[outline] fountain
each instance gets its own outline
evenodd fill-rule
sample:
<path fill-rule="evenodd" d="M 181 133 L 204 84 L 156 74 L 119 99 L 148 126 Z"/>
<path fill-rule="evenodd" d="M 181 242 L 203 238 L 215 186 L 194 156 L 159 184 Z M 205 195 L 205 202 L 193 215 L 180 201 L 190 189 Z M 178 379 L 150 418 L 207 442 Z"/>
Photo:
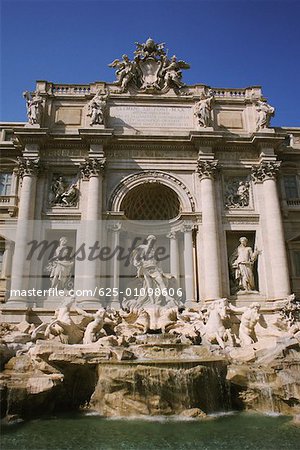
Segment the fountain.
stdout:
<path fill-rule="evenodd" d="M 293 295 L 274 305 L 271 318 L 260 311 L 260 304 L 253 302 L 249 306 L 237 307 L 224 298 L 212 301 L 204 305 L 185 305 L 170 287 L 173 277 L 160 269 L 154 256 L 153 244 L 156 236 L 150 235 L 147 240 L 133 251 L 131 261 L 143 283 L 139 297 L 123 299 L 122 309 L 101 308 L 97 311 L 87 311 L 80 306 L 74 297 L 66 297 L 50 321 L 35 324 L 29 310 L 28 319 L 15 326 L 6 324 L 2 328 L 2 342 L 1 346 L 4 369 L 0 375 L 2 411 L 6 419 L 38 417 L 45 413 L 81 408 L 96 412 L 103 416 L 137 416 L 172 415 L 202 418 L 213 412 L 243 409 L 294 414 L 299 414 L 300 402 L 300 337 L 299 306 Z M 58 270 L 66 270 L 63 264 L 55 270 L 59 279 L 63 279 Z"/>

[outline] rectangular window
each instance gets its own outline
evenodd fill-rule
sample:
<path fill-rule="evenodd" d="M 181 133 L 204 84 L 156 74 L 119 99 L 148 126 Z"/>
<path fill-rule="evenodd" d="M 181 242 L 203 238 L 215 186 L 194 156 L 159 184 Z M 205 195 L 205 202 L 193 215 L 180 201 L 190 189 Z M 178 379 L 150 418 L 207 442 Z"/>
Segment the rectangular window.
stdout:
<path fill-rule="evenodd" d="M 6 196 L 10 195 L 11 191 L 11 188 L 12 174 L 8 173 L 0 173 L 0 195 L 2 196 Z"/>
<path fill-rule="evenodd" d="M 295 175 L 285 175 L 284 178 L 284 184 L 286 196 L 287 201 L 288 200 L 292 199 L 296 199 L 300 196 L 298 195 L 297 176 Z"/>
<path fill-rule="evenodd" d="M 293 252 L 294 254 L 294 262 L 295 272 L 295 276 L 300 277 L 300 249 L 299 251 L 295 251 Z"/>

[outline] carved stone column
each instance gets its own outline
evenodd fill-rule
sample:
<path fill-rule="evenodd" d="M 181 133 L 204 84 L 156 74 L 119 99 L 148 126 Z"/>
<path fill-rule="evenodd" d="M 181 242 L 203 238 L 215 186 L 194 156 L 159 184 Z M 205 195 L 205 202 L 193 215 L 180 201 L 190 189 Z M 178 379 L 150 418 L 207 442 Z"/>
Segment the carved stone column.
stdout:
<path fill-rule="evenodd" d="M 86 252 L 88 258 L 89 252 L 89 248 L 93 247 L 97 242 L 101 245 L 101 236 L 102 228 L 101 224 L 102 202 L 102 188 L 103 174 L 105 166 L 105 157 L 101 158 L 87 158 L 85 162 L 81 165 L 80 169 L 83 180 L 88 180 L 88 192 L 84 220 L 84 224 L 85 229 L 82 235 L 85 245 Z M 99 259 L 90 260 L 86 259 L 81 265 L 81 271 L 79 279 L 81 280 L 80 287 L 76 282 L 76 273 L 75 276 L 75 287 L 81 290 L 89 291 L 94 294 L 82 296 L 79 300 L 84 302 L 84 306 L 99 306 L 99 301 L 96 288 L 100 289 L 99 280 L 100 275 L 99 266 Z"/>
<path fill-rule="evenodd" d="M 184 234 L 184 268 L 185 286 L 186 300 L 186 304 L 188 304 L 195 301 L 195 276 L 194 272 L 193 249 L 193 224 L 184 224 L 182 230 Z"/>
<path fill-rule="evenodd" d="M 18 174 L 22 180 L 19 203 L 18 218 L 14 253 L 13 258 L 11 278 L 11 295 L 8 301 L 13 303 L 17 306 L 23 306 L 27 304 L 27 297 L 19 295 L 20 291 L 35 287 L 36 286 L 29 286 L 30 262 L 27 258 L 29 250 L 28 244 L 32 239 L 36 190 L 36 186 L 37 176 L 40 168 L 39 159 L 19 158 L 17 170 Z"/>
<path fill-rule="evenodd" d="M 109 226 L 111 233 L 111 249 L 114 254 L 112 259 L 110 263 L 111 270 L 110 268 L 111 281 L 110 285 L 111 291 L 112 296 L 106 300 L 109 306 L 115 309 L 120 309 L 120 300 L 119 296 L 113 296 L 114 289 L 119 292 L 120 285 L 119 280 L 120 282 L 120 262 L 118 258 L 120 253 L 115 251 L 119 244 L 120 238 L 121 222 L 115 222 Z"/>
<path fill-rule="evenodd" d="M 268 290 L 267 295 L 275 299 L 279 298 L 283 298 L 290 294 L 290 285 L 287 258 L 284 233 L 276 182 L 276 176 L 280 167 L 280 162 L 276 161 L 262 161 L 260 164 L 252 168 L 252 178 L 255 184 L 262 183 L 262 190 L 263 194 L 262 203 L 260 206 L 260 212 L 262 219 L 262 227 L 263 241 L 266 246 L 269 259 L 265 263 L 270 267 L 271 279 L 267 282 Z"/>
<path fill-rule="evenodd" d="M 202 216 L 202 227 L 203 257 L 204 265 L 203 269 L 204 273 L 204 300 L 207 301 L 217 299 L 221 297 L 221 273 L 220 260 L 218 227 L 216 205 L 214 179 L 218 161 L 212 160 L 204 160 L 199 158 L 197 164 L 197 171 L 199 175 L 201 188 Z"/>
<path fill-rule="evenodd" d="M 167 234 L 167 236 L 170 240 L 170 272 L 176 279 L 178 288 L 180 285 L 180 276 L 179 259 L 178 242 L 177 238 L 176 233 L 175 231 L 169 231 L 171 232 Z"/>

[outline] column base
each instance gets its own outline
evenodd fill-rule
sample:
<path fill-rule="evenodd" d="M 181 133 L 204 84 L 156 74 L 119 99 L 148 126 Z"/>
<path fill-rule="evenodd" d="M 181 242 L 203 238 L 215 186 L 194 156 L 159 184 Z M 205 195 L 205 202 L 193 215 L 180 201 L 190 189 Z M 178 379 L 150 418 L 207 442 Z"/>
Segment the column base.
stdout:
<path fill-rule="evenodd" d="M 87 297 L 89 298 L 82 298 L 76 299 L 76 303 L 78 306 L 79 307 L 83 309 L 95 309 L 97 310 L 102 308 L 106 306 L 105 305 L 99 298 L 91 297 Z"/>
<path fill-rule="evenodd" d="M 198 308 L 199 303 L 195 300 L 186 300 L 185 304 L 184 302 L 184 307 L 187 308 Z"/>
<path fill-rule="evenodd" d="M 12 297 L 8 299 L 8 301 L 4 304 L 8 306 L 8 307 L 15 308 L 23 308 L 21 307 L 27 308 L 29 303 L 27 299 L 27 296 L 26 298 L 22 297 Z"/>

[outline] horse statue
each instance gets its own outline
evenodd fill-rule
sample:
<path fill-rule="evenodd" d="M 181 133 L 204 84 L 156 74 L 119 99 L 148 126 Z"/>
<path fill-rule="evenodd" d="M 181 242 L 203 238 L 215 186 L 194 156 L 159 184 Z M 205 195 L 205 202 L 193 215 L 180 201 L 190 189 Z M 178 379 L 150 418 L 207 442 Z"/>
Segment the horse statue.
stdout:
<path fill-rule="evenodd" d="M 225 343 L 227 343 L 231 346 L 234 346 L 233 337 L 230 330 L 225 328 L 224 324 L 228 317 L 228 307 L 226 299 L 215 300 L 215 301 L 210 304 L 208 311 L 208 317 L 206 323 L 202 326 L 200 331 L 202 338 L 210 343 L 217 343 L 223 350 L 225 347 Z"/>

